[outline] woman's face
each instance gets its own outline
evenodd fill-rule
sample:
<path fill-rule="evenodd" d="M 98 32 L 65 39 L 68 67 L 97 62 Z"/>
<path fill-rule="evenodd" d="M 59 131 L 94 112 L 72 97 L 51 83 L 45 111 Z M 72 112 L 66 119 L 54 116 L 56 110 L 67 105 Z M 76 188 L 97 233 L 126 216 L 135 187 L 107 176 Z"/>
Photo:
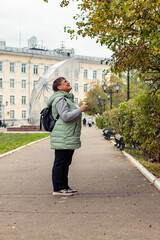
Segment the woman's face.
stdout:
<path fill-rule="evenodd" d="M 62 85 L 58 86 L 58 89 L 62 91 L 70 93 L 69 92 L 71 91 L 72 87 L 71 87 L 69 82 L 65 79 L 64 78 L 61 82 L 61 84 Z"/>

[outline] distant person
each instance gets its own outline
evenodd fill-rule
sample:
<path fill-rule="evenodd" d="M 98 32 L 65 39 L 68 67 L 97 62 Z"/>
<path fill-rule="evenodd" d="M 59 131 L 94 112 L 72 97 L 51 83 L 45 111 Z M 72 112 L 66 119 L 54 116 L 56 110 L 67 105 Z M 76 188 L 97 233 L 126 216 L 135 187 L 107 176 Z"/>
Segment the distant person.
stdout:
<path fill-rule="evenodd" d="M 55 157 L 54 164 L 52 170 L 53 194 L 53 196 L 71 196 L 78 193 L 77 190 L 71 189 L 68 183 L 68 178 L 69 166 L 71 163 L 74 150 L 80 148 L 81 144 L 80 138 L 81 130 L 81 118 L 82 112 L 86 111 L 88 106 L 85 102 L 81 107 L 77 107 L 74 102 L 74 96 L 70 92 L 72 88 L 67 80 L 63 77 L 59 77 L 54 81 L 52 86 L 54 93 L 49 99 L 47 103 L 48 106 L 52 106 L 52 113 L 55 119 L 59 113 L 59 117 L 51 133 L 51 138 L 50 136 L 51 144 L 51 148 L 55 150 Z"/>
<path fill-rule="evenodd" d="M 11 126 L 14 126 L 14 122 L 13 123 L 12 121 Z"/>
<path fill-rule="evenodd" d="M 4 123 L 2 123 L 1 119 L 0 122 L 0 126 L 4 127 L 5 128 L 6 128 L 6 124 Z"/>
<path fill-rule="evenodd" d="M 88 121 L 88 126 L 91 127 L 92 127 L 92 122 L 90 118 Z"/>
<path fill-rule="evenodd" d="M 83 126 L 87 127 L 86 126 L 86 118 L 83 118 Z"/>

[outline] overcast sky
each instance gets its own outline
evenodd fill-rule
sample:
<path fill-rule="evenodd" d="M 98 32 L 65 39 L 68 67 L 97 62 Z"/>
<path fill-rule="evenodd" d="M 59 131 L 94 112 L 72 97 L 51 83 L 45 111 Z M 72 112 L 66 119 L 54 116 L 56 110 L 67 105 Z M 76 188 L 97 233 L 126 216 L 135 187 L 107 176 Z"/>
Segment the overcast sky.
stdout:
<path fill-rule="evenodd" d="M 28 47 L 28 39 L 34 36 L 37 38 L 37 44 L 43 45 L 49 49 L 52 50 L 60 47 L 62 41 L 65 41 L 65 48 L 74 48 L 77 55 L 95 56 L 100 57 L 108 57 L 112 54 L 106 47 L 96 43 L 96 39 L 85 38 L 79 37 L 79 40 L 71 40 L 69 34 L 64 33 L 64 26 L 68 26 L 75 27 L 75 22 L 72 17 L 77 13 L 76 4 L 71 1 L 71 3 L 68 7 L 62 8 L 59 6 L 60 0 L 47 0 L 50 2 L 48 4 L 41 0 L 1 0 L 0 13 L 0 40 L 5 41 L 7 46 L 14 47 Z"/>

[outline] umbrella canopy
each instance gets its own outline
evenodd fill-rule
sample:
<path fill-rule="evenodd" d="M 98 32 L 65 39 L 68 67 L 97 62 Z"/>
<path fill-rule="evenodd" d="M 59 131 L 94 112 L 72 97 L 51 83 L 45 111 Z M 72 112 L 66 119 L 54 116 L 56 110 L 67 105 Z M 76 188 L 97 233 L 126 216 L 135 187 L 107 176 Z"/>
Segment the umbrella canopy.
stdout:
<path fill-rule="evenodd" d="M 62 77 L 66 78 L 70 83 L 72 87 L 77 81 L 78 83 L 79 73 L 80 69 L 78 61 L 75 59 L 68 59 L 70 60 L 65 60 L 57 63 L 45 72 L 43 76 L 39 78 L 35 86 L 32 91 L 31 96 L 30 102 L 29 117 L 29 122 L 32 124 L 39 125 L 40 113 L 43 108 L 46 107 L 48 98 L 53 94 L 52 85 L 53 81 L 58 77 Z"/>

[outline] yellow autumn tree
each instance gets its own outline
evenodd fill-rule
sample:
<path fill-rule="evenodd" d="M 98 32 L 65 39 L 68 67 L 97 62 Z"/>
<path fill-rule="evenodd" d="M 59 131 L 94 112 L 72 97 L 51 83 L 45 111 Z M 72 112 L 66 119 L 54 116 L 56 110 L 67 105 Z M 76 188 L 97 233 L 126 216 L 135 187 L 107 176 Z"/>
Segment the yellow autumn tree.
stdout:
<path fill-rule="evenodd" d="M 116 73 L 125 71 L 129 68 L 138 70 L 140 74 L 140 78 L 147 80 L 156 91 L 160 86 L 160 14 L 160 0 L 95 0 L 81 0 L 78 6 L 81 14 L 77 14 L 74 18 L 78 29 L 72 29 L 69 27 L 65 27 L 65 29 L 71 36 L 71 38 L 81 35 L 83 37 L 88 36 L 96 39 L 96 41 L 101 43 L 101 45 L 105 45 L 114 52 L 111 60 L 112 66 L 112 71 Z M 62 7 L 69 5 L 69 0 L 64 0 L 59 2 Z M 107 58 L 105 63 L 108 63 Z"/>

